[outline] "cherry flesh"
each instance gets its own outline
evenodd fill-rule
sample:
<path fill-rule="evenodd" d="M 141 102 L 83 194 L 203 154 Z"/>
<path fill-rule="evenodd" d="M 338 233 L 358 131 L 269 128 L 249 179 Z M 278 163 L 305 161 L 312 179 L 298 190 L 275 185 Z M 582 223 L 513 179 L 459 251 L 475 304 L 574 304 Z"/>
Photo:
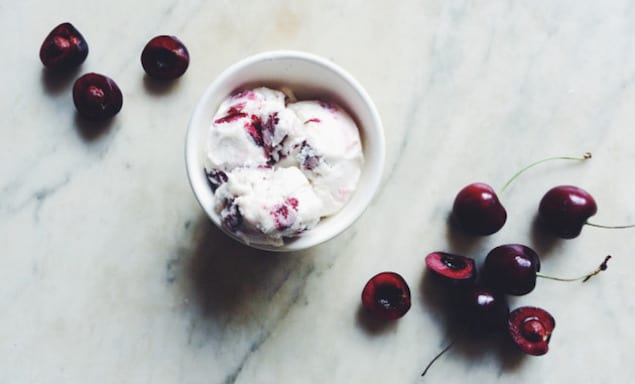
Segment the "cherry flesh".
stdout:
<path fill-rule="evenodd" d="M 540 261 L 536 252 L 532 249 L 526 246 L 518 244 L 505 244 L 497 247 L 491 250 L 486 257 L 484 265 L 484 273 L 488 286 L 512 295 L 523 295 L 532 291 L 535 287 L 537 274 L 540 270 Z"/>
<path fill-rule="evenodd" d="M 543 197 L 540 202 L 539 209 L 539 217 L 540 221 L 550 232 L 559 237 L 566 239 L 571 239 L 577 237 L 580 233 L 583 225 L 587 223 L 587 219 L 592 216 L 597 212 L 597 206 L 595 201 L 589 193 L 581 188 L 569 185 L 562 185 L 550 189 Z"/>
<path fill-rule="evenodd" d="M 473 281 L 476 276 L 476 269 L 474 260 L 468 257 L 444 252 L 432 252 L 426 256 L 425 261 L 427 267 L 438 275 L 451 281 Z"/>
<path fill-rule="evenodd" d="M 363 306 L 373 315 L 378 318 L 384 320 L 392 320 L 397 319 L 405 315 L 411 307 L 411 296 L 409 287 L 403 277 L 396 273 L 392 272 L 383 272 L 374 276 L 368 281 L 363 289 L 361 297 Z"/>
<path fill-rule="evenodd" d="M 148 42 L 144 48 L 141 55 L 141 63 L 146 73 L 153 78 L 164 80 L 169 80 L 177 78 L 183 75 L 188 67 L 190 59 L 188 51 L 184 44 L 175 36 L 161 35 L 155 37 Z"/>
<path fill-rule="evenodd" d="M 527 306 L 520 307 L 511 312 L 508 319 L 507 327 L 509 334 L 516 345 L 525 353 L 536 356 L 545 355 L 548 351 L 548 346 L 555 324 L 554 318 L 546 310 L 536 307 Z"/>
<path fill-rule="evenodd" d="M 80 114 L 88 119 L 97 121 L 109 119 L 115 115 L 121 110 L 123 102 L 123 97 L 121 91 L 115 82 L 107 76 L 95 73 L 87 73 L 76 80 L 73 87 L 73 100 L 77 110 Z"/>
<path fill-rule="evenodd" d="M 79 31 L 70 23 L 66 22 L 55 27 L 47 36 L 43 42 L 40 49 L 39 54 L 40 59 L 44 66 L 53 71 L 66 71 L 75 68 L 84 62 L 88 54 L 89 49 L 86 41 Z"/>
<path fill-rule="evenodd" d="M 492 289 L 483 287 L 473 286 L 464 291 L 463 308 L 466 320 L 477 329 L 496 329 L 501 327 L 505 322 L 509 312 L 509 308 L 505 296 Z"/>
<path fill-rule="evenodd" d="M 454 201 L 452 212 L 452 219 L 455 224 L 469 234 L 478 235 L 490 235 L 500 230 L 506 222 L 507 212 L 501 203 L 492 187 L 484 183 L 472 183 L 463 188 L 457 195 Z"/>

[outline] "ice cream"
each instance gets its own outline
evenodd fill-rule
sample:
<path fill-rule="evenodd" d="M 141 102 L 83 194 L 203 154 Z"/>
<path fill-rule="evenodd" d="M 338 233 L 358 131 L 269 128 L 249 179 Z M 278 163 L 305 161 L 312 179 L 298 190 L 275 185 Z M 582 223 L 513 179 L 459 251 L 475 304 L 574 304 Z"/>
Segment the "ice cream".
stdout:
<path fill-rule="evenodd" d="M 280 91 L 263 87 L 237 92 L 222 102 L 209 129 L 207 141 L 206 175 L 215 198 L 215 210 L 226 229 L 247 243 L 281 246 L 288 239 L 295 237 L 312 228 L 323 218 L 335 214 L 344 206 L 356 188 L 364 161 L 359 131 L 353 119 L 338 105 L 322 100 L 297 101 Z"/>

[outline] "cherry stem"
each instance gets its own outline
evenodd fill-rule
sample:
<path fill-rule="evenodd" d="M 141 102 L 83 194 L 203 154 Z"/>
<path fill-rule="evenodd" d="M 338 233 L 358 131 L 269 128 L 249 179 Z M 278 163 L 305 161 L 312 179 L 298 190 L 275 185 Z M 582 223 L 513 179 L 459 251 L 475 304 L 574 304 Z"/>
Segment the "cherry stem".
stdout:
<path fill-rule="evenodd" d="M 589 222 L 586 222 L 585 224 L 593 227 L 607 229 L 621 229 L 634 228 L 635 226 L 635 224 L 623 225 L 616 226 L 612 226 L 597 224 Z"/>
<path fill-rule="evenodd" d="M 456 340 L 453 340 L 440 352 L 428 363 L 423 372 L 421 375 L 423 377 L 428 371 L 435 362 L 453 346 Z"/>
<path fill-rule="evenodd" d="M 568 282 L 582 280 L 583 283 L 587 281 L 592 277 L 607 269 L 608 265 L 607 264 L 610 259 L 611 259 L 612 255 L 607 255 L 601 264 L 594 270 L 582 276 L 574 278 L 560 278 L 542 274 L 538 272 L 536 275 L 539 277 L 557 281 Z"/>
<path fill-rule="evenodd" d="M 581 156 L 560 156 L 547 158 L 537 161 L 526 166 L 514 174 L 503 186 L 500 191 L 502 192 L 506 190 L 511 183 L 519 176 L 527 170 L 535 166 L 548 161 L 555 160 L 587 160 L 592 158 L 592 154 L 590 152 L 586 152 Z"/>

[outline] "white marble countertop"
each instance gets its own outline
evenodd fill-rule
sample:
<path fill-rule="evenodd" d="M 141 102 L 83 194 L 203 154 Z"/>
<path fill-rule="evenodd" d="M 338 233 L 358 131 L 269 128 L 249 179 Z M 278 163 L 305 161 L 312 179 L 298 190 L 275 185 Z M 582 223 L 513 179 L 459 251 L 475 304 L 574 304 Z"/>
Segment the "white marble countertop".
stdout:
<path fill-rule="evenodd" d="M 631 0 L 509 1 L 276 1 L 38 1 L 0 3 L 0 32 L 3 54 L 0 145 L 0 383 L 520 383 L 626 383 L 635 376 L 635 326 L 633 231 L 587 228 L 574 240 L 552 241 L 533 229 L 539 199 L 550 186 L 572 183 L 591 191 L 600 206 L 594 222 L 621 224 L 635 221 L 634 181 L 631 177 L 635 156 L 635 8 Z M 241 247 L 214 228 L 194 199 L 184 171 L 184 134 L 194 104 L 205 88 L 225 67 L 253 53 L 281 48 L 302 50 L 325 56 L 348 70 L 365 86 L 380 111 L 386 129 L 387 161 L 381 192 L 357 223 L 338 238 L 301 254 L 268 254 Z M 428 251 L 456 251 L 482 260 L 492 246 L 513 242 L 531 245 L 543 256 L 543 271 L 571 277 L 596 266 L 607 253 L 614 256 L 607 271 L 583 285 L 541 281 L 531 294 L 513 299 L 512 306 L 536 305 L 549 309 L 557 323 L 547 356 L 526 357 L 488 340 L 459 342 L 421 379 L 423 366 L 453 338 L 436 305 L 440 292 L 426 281 L 423 260 Z M 39 45 L 55 24 L 70 20 L 89 41 L 90 55 L 77 73 L 96 71 L 113 77 L 124 92 L 124 109 L 109 123 L 96 127 L 77 119 L 70 92 L 74 78 L 49 77 L 38 59 Z M 553 162 L 531 170 L 500 196 L 510 214 L 505 228 L 490 237 L 474 239 L 455 233 L 446 222 L 456 192 L 469 182 L 484 181 L 497 187 L 522 166 L 548 156 L 577 154 L 591 150 L 595 158 L 582 164 Z M 385 269 L 403 274 L 412 289 L 413 307 L 404 318 L 383 327 L 369 321 L 360 310 L 360 291 L 370 276 Z M 176 34 L 190 49 L 191 66 L 181 79 L 163 88 L 145 78 L 138 58 L 146 41 L 158 34 Z"/>

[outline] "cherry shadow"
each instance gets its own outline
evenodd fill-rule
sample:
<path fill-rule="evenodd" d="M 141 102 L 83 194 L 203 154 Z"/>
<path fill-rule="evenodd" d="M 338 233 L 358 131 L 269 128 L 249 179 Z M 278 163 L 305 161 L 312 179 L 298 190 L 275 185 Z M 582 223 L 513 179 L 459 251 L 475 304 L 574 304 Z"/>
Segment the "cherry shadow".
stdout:
<path fill-rule="evenodd" d="M 269 312 L 273 311 L 274 297 L 297 271 L 310 271 L 313 260 L 310 254 L 291 254 L 263 251 L 246 246 L 231 238 L 215 226 L 206 216 L 202 216 L 196 223 L 191 225 L 194 245 L 193 251 L 186 252 L 179 257 L 182 268 L 179 278 L 185 283 L 188 294 L 201 316 L 206 319 L 218 322 L 230 322 L 234 325 L 239 325 L 247 322 L 258 321 Z M 293 295 L 297 293 L 287 293 L 283 301 L 286 305 L 293 305 Z M 297 289 L 301 289 L 304 282 L 294 284 Z"/>
<path fill-rule="evenodd" d="M 364 330 L 367 334 L 371 335 L 376 335 L 387 332 L 393 329 L 397 326 L 398 321 L 392 320 L 385 320 L 379 319 L 368 312 L 360 302 L 360 304 L 356 313 L 356 322 L 359 327 Z"/>
<path fill-rule="evenodd" d="M 452 252 L 468 256 L 471 254 L 482 238 L 481 236 L 471 235 L 456 226 L 458 225 L 454 223 L 450 212 L 446 219 L 446 238 Z"/>
<path fill-rule="evenodd" d="M 420 287 L 420 296 L 423 306 L 428 309 L 431 316 L 437 322 L 444 335 L 442 339 L 447 340 L 447 345 L 452 344 L 451 348 L 439 359 L 450 358 L 457 358 L 471 362 L 476 362 L 483 359 L 492 358 L 499 362 L 501 371 L 507 372 L 516 370 L 525 360 L 525 356 L 513 343 L 504 329 L 485 330 L 478 328 L 474 328 L 472 324 L 466 322 L 461 307 L 460 293 L 463 288 L 459 285 L 449 282 L 428 269 L 425 270 Z M 434 364 L 442 363 L 437 360 L 430 368 L 431 372 L 434 368 Z M 430 356 L 431 361 L 435 356 Z"/>
<path fill-rule="evenodd" d="M 55 96 L 65 92 L 70 91 L 73 83 L 78 76 L 81 66 L 65 71 L 52 71 L 46 68 L 42 68 L 41 73 L 41 82 L 45 92 L 50 96 Z"/>
<path fill-rule="evenodd" d="M 443 332 L 447 335 L 446 339 L 455 339 L 454 335 L 459 335 L 464 333 L 465 324 L 461 320 L 459 292 L 460 294 L 460 286 L 451 284 L 435 273 L 428 268 L 426 268 L 423 274 L 420 285 L 420 294 L 421 304 L 439 325 Z"/>
<path fill-rule="evenodd" d="M 458 335 L 451 349 L 451 354 L 445 358 L 458 358 L 475 363 L 484 360 L 493 360 L 498 362 L 498 366 L 503 373 L 509 373 L 518 370 L 523 363 L 527 361 L 528 356 L 526 355 L 515 346 L 506 333 L 495 330 L 479 333 L 474 333 L 467 328 L 464 328 L 462 333 Z"/>
<path fill-rule="evenodd" d="M 112 128 L 117 118 L 117 116 L 104 121 L 96 121 L 88 119 L 83 116 L 76 111 L 75 116 L 74 122 L 77 130 L 80 136 L 84 141 L 89 142 L 94 141 L 103 136 L 107 134 Z"/>
<path fill-rule="evenodd" d="M 532 246 L 534 249 L 540 256 L 542 258 L 552 253 L 553 249 L 559 244 L 561 240 L 546 230 L 541 222 L 541 220 L 537 213 L 533 219 L 531 232 L 530 237 L 531 235 Z"/>
<path fill-rule="evenodd" d="M 161 96 L 166 94 L 172 91 L 178 87 L 179 83 L 179 79 L 167 80 L 156 79 L 146 74 L 145 74 L 143 78 L 143 86 L 147 93 L 154 96 Z"/>

